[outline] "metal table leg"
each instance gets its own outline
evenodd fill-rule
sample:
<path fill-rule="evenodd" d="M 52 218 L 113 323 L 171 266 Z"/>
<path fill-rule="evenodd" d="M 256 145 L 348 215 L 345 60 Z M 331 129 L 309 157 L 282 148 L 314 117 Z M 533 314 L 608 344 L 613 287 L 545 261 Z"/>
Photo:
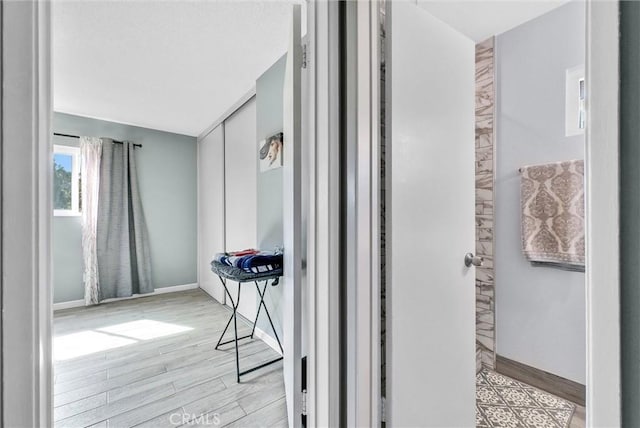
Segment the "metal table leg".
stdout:
<path fill-rule="evenodd" d="M 251 336 L 253 337 L 261 307 L 264 306 L 265 312 L 268 318 L 269 322 L 278 344 L 280 349 L 281 353 L 283 353 L 283 348 L 274 326 L 271 318 L 266 306 L 264 302 L 264 298 L 268 284 L 268 280 L 266 280 L 264 286 L 261 292 L 258 281 L 255 281 L 256 288 L 260 297 L 260 301 L 256 317 L 252 331 Z"/>
<path fill-rule="evenodd" d="M 260 301 L 255 320 L 254 320 L 251 334 L 239 337 L 237 333 L 237 310 L 240 299 L 241 283 L 238 284 L 237 300 L 235 302 L 228 289 L 225 281 L 219 276 L 225 291 L 230 300 L 232 307 L 232 313 L 215 347 L 216 351 L 222 345 L 234 342 L 235 344 L 236 364 L 237 382 L 240 383 L 240 376 L 254 371 L 279 361 L 283 359 L 283 355 L 277 358 L 266 362 L 241 372 L 239 364 L 239 358 L 238 341 L 247 338 L 253 338 L 260 311 L 263 306 L 271 327 L 282 353 L 284 351 L 265 303 L 264 302 L 268 280 L 266 280 L 263 289 L 260 289 L 258 281 L 254 281 L 260 297 Z M 222 340 L 228 329 L 232 320 L 234 323 L 234 339 L 223 341 Z"/>

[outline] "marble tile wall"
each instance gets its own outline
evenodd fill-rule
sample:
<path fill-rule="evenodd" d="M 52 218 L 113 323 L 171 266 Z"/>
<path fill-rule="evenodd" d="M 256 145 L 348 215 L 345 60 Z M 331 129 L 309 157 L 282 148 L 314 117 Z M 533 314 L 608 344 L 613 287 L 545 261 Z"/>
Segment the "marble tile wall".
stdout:
<path fill-rule="evenodd" d="M 476 268 L 476 339 L 481 365 L 492 369 L 495 368 L 495 312 L 494 295 L 495 288 L 493 262 L 493 234 L 494 170 L 493 166 L 494 146 L 494 101 L 495 97 L 494 76 L 494 38 L 489 39 L 476 45 L 476 129 L 475 150 L 476 164 L 475 168 L 476 188 L 476 255 L 484 257 L 484 266 Z"/>

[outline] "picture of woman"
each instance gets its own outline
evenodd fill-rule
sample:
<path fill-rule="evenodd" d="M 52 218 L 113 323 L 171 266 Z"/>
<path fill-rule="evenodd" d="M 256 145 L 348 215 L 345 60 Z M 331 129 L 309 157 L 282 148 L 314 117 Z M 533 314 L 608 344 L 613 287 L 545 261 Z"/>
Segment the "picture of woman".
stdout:
<path fill-rule="evenodd" d="M 279 133 L 257 143 L 258 144 L 260 164 L 260 170 L 261 172 L 273 169 L 280 168 L 282 164 L 283 133 Z"/>

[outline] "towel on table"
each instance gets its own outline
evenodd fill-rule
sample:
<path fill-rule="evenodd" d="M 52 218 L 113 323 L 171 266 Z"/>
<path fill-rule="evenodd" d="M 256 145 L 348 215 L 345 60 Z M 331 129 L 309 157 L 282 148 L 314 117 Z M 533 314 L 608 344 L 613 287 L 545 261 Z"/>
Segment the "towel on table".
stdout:
<path fill-rule="evenodd" d="M 522 249 L 526 258 L 537 266 L 559 267 L 574 270 L 584 270 L 585 255 L 584 161 L 574 160 L 540 165 L 521 167 L 521 209 Z"/>
<path fill-rule="evenodd" d="M 263 252 L 258 254 L 244 256 L 238 263 L 238 267 L 246 271 L 246 272 L 261 273 L 274 270 L 280 268 L 282 265 L 282 254 L 277 254 L 269 252 Z"/>
<path fill-rule="evenodd" d="M 255 249 L 246 249 L 240 251 L 220 253 L 215 254 L 213 258 L 214 260 L 226 265 L 230 266 L 234 266 L 234 262 L 238 259 L 243 256 L 248 255 L 258 254 L 260 252 Z"/>
<path fill-rule="evenodd" d="M 214 256 L 214 260 L 226 265 L 238 268 L 250 273 L 263 273 L 281 268 L 282 264 L 282 252 L 277 252 L 250 250 L 244 250 L 237 252 L 219 253 Z"/>

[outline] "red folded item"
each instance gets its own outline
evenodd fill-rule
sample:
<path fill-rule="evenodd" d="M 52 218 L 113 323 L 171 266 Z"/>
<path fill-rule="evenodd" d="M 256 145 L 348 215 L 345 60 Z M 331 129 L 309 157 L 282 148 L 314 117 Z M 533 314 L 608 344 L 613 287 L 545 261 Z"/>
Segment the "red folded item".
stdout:
<path fill-rule="evenodd" d="M 259 252 L 258 250 L 254 249 L 246 249 L 244 250 L 226 253 L 230 256 L 240 257 L 243 256 L 247 255 L 258 254 Z"/>

